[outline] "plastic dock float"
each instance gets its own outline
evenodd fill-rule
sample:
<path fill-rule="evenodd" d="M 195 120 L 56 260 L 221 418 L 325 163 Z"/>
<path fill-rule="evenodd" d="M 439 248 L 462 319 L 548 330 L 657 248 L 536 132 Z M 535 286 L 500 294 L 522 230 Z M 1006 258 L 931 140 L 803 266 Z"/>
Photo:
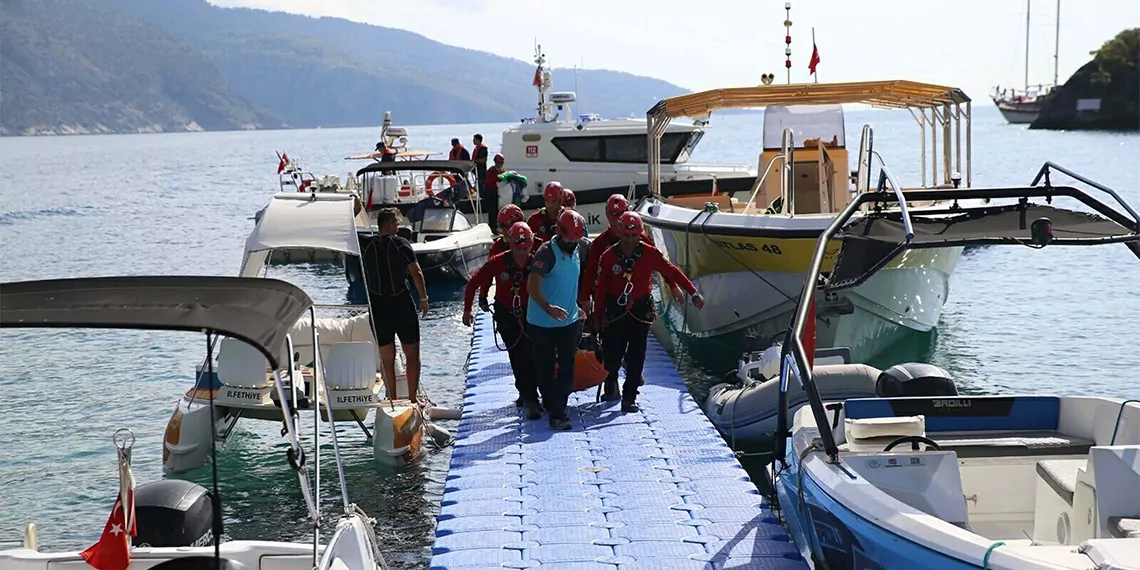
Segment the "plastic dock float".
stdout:
<path fill-rule="evenodd" d="M 546 419 L 527 421 L 513 404 L 517 395 L 506 353 L 496 347 L 490 314 L 483 313 L 476 319 L 462 416 L 444 490 L 431 563 L 433 569 L 484 568 L 545 568 L 570 570 L 801 569 L 809 568 L 727 445 L 690 396 L 672 362 L 651 335 L 647 355 L 646 380 L 639 397 L 640 413 L 622 415 L 617 402 L 594 403 L 594 390 L 573 395 L 570 402 L 571 431 L 549 431 Z"/>

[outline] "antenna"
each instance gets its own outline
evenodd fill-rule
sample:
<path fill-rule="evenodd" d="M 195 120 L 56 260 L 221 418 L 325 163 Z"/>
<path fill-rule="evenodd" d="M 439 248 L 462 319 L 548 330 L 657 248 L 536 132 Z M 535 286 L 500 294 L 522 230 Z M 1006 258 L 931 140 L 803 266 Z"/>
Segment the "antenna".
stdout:
<path fill-rule="evenodd" d="M 784 24 L 786 29 L 785 42 L 786 46 L 785 50 L 786 60 L 785 64 L 787 76 L 787 83 L 790 84 L 790 76 L 792 64 L 790 58 L 792 52 L 790 47 L 791 41 L 790 31 L 792 24 L 790 17 L 791 2 L 785 2 L 786 17 Z"/>

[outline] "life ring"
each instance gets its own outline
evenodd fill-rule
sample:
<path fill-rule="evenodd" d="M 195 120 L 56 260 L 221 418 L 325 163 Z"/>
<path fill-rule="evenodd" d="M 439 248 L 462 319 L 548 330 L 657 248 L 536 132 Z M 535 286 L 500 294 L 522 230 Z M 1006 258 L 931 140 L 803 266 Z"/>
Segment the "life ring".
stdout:
<path fill-rule="evenodd" d="M 452 174 L 444 172 L 438 171 L 430 174 L 425 181 L 425 189 L 433 189 L 433 183 L 438 179 L 446 180 L 448 186 L 454 186 L 456 183 L 456 179 Z"/>

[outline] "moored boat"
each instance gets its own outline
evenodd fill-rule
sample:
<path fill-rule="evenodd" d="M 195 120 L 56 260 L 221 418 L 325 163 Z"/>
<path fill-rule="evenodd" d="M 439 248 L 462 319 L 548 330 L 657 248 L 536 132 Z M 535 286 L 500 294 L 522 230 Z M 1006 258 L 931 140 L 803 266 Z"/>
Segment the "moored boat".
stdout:
<path fill-rule="evenodd" d="M 1035 249 L 1122 243 L 1140 259 L 1140 214 L 1115 191 L 1048 162 L 1030 185 L 1022 187 L 871 192 L 858 195 L 818 239 L 792 323 L 781 347 L 775 458 L 770 473 L 784 519 L 798 548 L 815 568 L 980 568 L 994 570 L 1140 568 L 1140 402 L 1111 397 L 1039 394 L 961 395 L 869 397 L 830 401 L 821 396 L 813 363 L 812 308 L 819 296 L 862 285 L 892 260 L 918 250 L 983 245 L 1013 245 Z M 958 206 L 934 211 L 892 210 L 881 206 L 955 198 Z M 808 404 L 792 414 L 788 399 L 791 385 L 802 384 Z M 1060 174 L 1069 176 L 1112 198 L 1100 201 L 1092 192 L 1056 183 Z M 1081 209 L 1063 209 L 1057 203 L 1070 198 L 1081 202 Z M 838 249 L 836 260 L 825 275 L 827 250 Z M 961 206 L 966 198 L 982 200 L 981 205 Z M 861 207 L 877 206 L 858 216 Z"/>
<path fill-rule="evenodd" d="M 769 338 L 786 327 L 809 264 L 813 244 L 848 202 L 860 194 L 900 186 L 877 151 L 873 128 L 864 124 L 854 158 L 855 170 L 849 170 L 849 149 L 842 105 L 857 103 L 908 110 L 918 119 L 922 160 L 917 188 L 969 189 L 972 181 L 969 97 L 959 89 L 902 80 L 851 83 L 771 85 L 716 90 L 664 99 L 649 111 L 651 196 L 637 206 L 661 248 L 691 277 L 709 301 L 701 311 L 686 310 L 664 296 L 661 313 L 667 324 L 684 336 L 714 339 L 742 351 L 746 335 Z M 861 287 L 818 300 L 819 346 L 851 348 L 855 361 L 867 361 L 913 331 L 928 332 L 936 328 L 961 248 L 920 251 L 896 260 Z M 675 116 L 707 116 L 718 109 L 764 107 L 763 148 L 758 157 L 758 176 L 746 192 L 670 198 L 660 195 L 660 135 Z M 952 199 L 910 205 L 915 211 L 946 206 Z M 871 177 L 874 166 L 879 165 L 879 177 Z M 835 261 L 828 256 L 824 271 Z"/>

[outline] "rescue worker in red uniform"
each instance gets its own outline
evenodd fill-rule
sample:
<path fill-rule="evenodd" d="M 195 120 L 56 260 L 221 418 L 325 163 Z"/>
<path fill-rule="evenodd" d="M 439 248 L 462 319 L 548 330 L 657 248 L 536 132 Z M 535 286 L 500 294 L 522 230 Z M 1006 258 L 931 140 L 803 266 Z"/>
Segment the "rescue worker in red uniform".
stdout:
<path fill-rule="evenodd" d="M 462 321 L 465 326 L 471 326 L 474 319 L 472 307 L 475 295 L 479 290 L 485 295 L 492 282 L 495 282 L 495 309 L 493 314 L 498 333 L 506 347 L 519 396 L 515 404 L 524 407 L 527 418 L 533 420 L 541 418 L 542 409 L 540 405 L 531 342 L 526 332 L 526 310 L 529 299 L 528 288 L 529 267 L 533 259 L 535 240 L 533 233 L 525 222 L 519 221 L 508 230 L 507 239 L 510 244 L 510 250 L 493 256 L 472 276 L 465 289 L 464 310 Z"/>
<path fill-rule="evenodd" d="M 499 176 L 506 172 L 504 165 L 505 157 L 500 153 L 496 153 L 493 158 L 493 165 L 487 170 L 484 184 L 489 201 L 481 206 L 489 212 L 490 212 L 494 205 L 499 204 Z"/>
<path fill-rule="evenodd" d="M 590 285 L 596 284 L 600 259 L 605 250 L 619 242 L 619 237 L 615 232 L 615 228 L 621 215 L 629 210 L 629 203 L 625 196 L 618 194 L 613 194 L 607 200 L 605 212 L 609 227 L 602 231 L 594 240 L 584 273 L 583 283 L 587 285 L 581 289 L 580 304 L 585 307 L 590 307 L 590 298 L 596 288 Z M 642 241 L 650 245 L 654 245 L 652 238 L 648 233 L 642 230 L 640 237 Z M 675 297 L 680 296 L 680 290 L 675 287 L 673 293 Z"/>
<path fill-rule="evenodd" d="M 577 203 L 575 194 L 572 190 L 568 189 L 564 189 L 563 192 L 562 207 L 566 209 L 576 209 Z"/>
<path fill-rule="evenodd" d="M 678 267 L 667 261 L 659 250 L 641 239 L 643 224 L 640 216 L 634 212 L 624 212 L 615 226 L 611 226 L 619 236 L 619 243 L 608 248 L 601 257 L 597 286 L 597 296 L 594 311 L 595 326 L 601 331 L 605 367 L 608 373 L 604 388 L 603 401 L 621 400 L 621 411 L 626 412 L 638 412 L 636 398 L 642 379 L 649 327 L 656 317 L 651 294 L 653 272 L 658 272 L 672 288 L 680 287 L 691 295 L 693 305 L 699 309 L 704 306 L 704 300 L 690 280 Z M 620 393 L 618 389 L 618 373 L 624 360 L 626 371 L 625 381 Z M 686 302 L 682 293 L 676 300 L 680 303 Z"/>
<path fill-rule="evenodd" d="M 551 181 L 544 186 L 543 196 L 545 205 L 530 216 L 527 222 L 537 238 L 545 242 L 551 240 L 556 234 L 557 222 L 562 209 L 564 190 L 562 184 L 556 181 Z"/>
<path fill-rule="evenodd" d="M 499 210 L 497 216 L 498 234 L 494 239 L 488 255 L 490 257 L 500 253 L 510 250 L 507 240 L 508 231 L 512 228 L 515 223 L 524 221 L 524 213 L 520 207 L 514 204 L 508 204 Z"/>

